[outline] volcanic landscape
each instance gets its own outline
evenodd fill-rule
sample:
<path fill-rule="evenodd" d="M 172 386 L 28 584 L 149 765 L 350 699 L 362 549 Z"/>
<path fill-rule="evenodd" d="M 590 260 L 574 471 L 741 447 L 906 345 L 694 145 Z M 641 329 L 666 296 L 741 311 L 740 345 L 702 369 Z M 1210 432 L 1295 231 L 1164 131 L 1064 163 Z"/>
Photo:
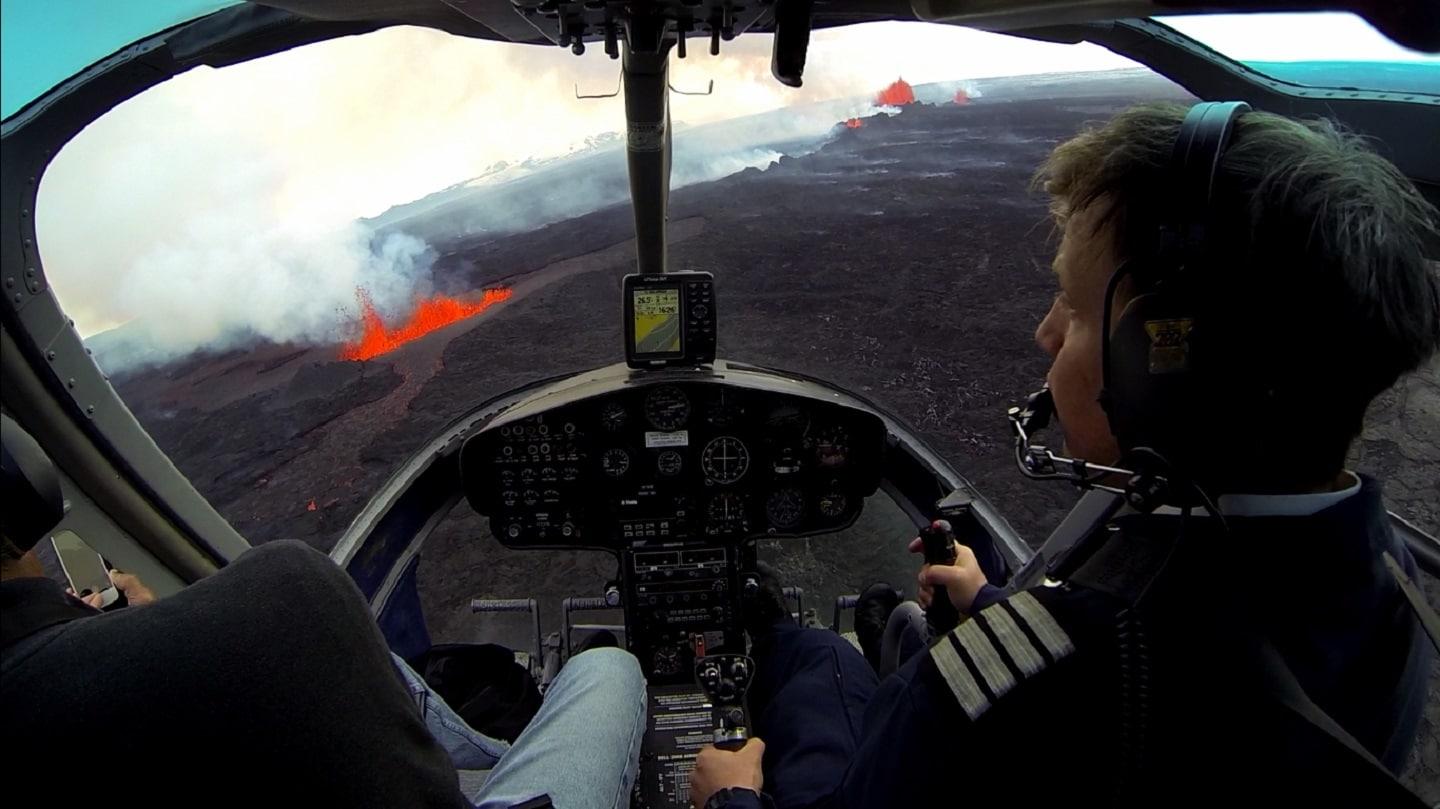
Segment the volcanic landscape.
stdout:
<path fill-rule="evenodd" d="M 805 372 L 859 392 L 901 416 L 982 490 L 1032 544 L 1042 541 L 1076 497 L 1065 485 L 1023 482 L 1014 469 L 1004 410 L 1042 382 L 1049 363 L 1031 338 L 1055 291 L 1049 267 L 1055 243 L 1043 195 L 1028 189 L 1031 173 L 1053 144 L 1137 100 L 1190 100 L 1185 91 L 1146 72 L 988 81 L 970 99 L 901 105 L 896 113 L 838 121 L 827 141 L 800 156 L 680 188 L 671 195 L 671 268 L 714 272 L 717 280 L 721 356 Z M 328 551 L 392 470 L 450 421 L 500 393 L 542 378 L 621 361 L 620 279 L 633 269 L 633 223 L 628 205 L 616 204 L 520 233 L 455 228 L 457 205 L 439 200 L 384 226 L 420 231 L 437 254 L 429 316 L 451 325 L 384 323 L 371 310 L 360 342 L 321 346 L 261 345 L 113 375 L 116 387 L 165 453 L 251 543 L 295 537 Z M 558 626 L 558 601 L 568 595 L 595 595 L 616 566 L 607 554 L 505 551 L 463 501 L 429 538 L 419 567 L 422 599 L 435 642 L 494 641 L 529 648 L 523 620 L 475 618 L 467 608 L 472 597 L 536 597 L 548 629 Z M 1390 508 L 1431 533 L 1440 531 L 1440 370 L 1433 366 L 1403 381 L 1374 406 L 1351 466 L 1382 478 Z M 883 494 L 875 496 L 858 524 L 844 533 L 767 548 L 766 553 L 825 619 L 835 593 L 855 592 L 879 577 L 911 590 L 915 563 L 904 548 L 914 529 Z M 1434 690 L 1412 776 L 1440 800 L 1440 762 L 1433 731 L 1440 718 Z M 1249 576 L 1242 560 L 1231 560 L 1234 575 Z M 1433 604 L 1440 589 L 1426 581 Z"/>

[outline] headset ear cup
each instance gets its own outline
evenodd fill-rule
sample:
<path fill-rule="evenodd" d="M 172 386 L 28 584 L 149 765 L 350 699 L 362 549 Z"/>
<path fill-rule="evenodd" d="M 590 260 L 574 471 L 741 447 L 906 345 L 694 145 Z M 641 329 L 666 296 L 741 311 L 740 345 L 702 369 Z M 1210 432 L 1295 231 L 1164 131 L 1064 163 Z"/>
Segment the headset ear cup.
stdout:
<path fill-rule="evenodd" d="M 1109 362 L 1102 402 L 1122 452 L 1145 446 L 1167 455 L 1172 462 L 1185 454 L 1188 431 L 1197 428 L 1192 416 L 1199 404 L 1195 381 L 1195 318 L 1192 309 L 1175 295 L 1157 291 L 1140 295 L 1130 301 L 1113 324 L 1109 338 Z"/>

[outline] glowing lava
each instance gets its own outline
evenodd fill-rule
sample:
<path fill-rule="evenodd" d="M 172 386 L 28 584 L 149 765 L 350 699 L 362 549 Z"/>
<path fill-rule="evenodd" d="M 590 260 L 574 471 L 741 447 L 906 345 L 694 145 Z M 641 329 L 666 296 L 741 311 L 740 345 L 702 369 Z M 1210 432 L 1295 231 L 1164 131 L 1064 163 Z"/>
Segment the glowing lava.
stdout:
<path fill-rule="evenodd" d="M 900 77 L 877 95 L 875 103 L 881 106 L 901 106 L 915 103 L 915 97 L 912 86 Z"/>
<path fill-rule="evenodd" d="M 494 288 L 485 290 L 480 300 L 471 302 L 443 296 L 436 296 L 419 302 L 406 321 L 392 329 L 384 324 L 365 290 L 357 290 L 362 312 L 362 333 L 360 339 L 345 346 L 340 355 L 343 360 L 367 360 L 381 355 L 443 327 L 480 313 L 493 305 L 509 299 L 513 293 L 510 288 Z"/>
<path fill-rule="evenodd" d="M 969 103 L 970 97 L 964 89 L 956 90 L 953 100 L 954 103 L 958 105 L 964 105 Z"/>
<path fill-rule="evenodd" d="M 859 118 L 850 118 L 843 123 L 848 129 L 857 129 L 864 126 L 863 120 Z"/>

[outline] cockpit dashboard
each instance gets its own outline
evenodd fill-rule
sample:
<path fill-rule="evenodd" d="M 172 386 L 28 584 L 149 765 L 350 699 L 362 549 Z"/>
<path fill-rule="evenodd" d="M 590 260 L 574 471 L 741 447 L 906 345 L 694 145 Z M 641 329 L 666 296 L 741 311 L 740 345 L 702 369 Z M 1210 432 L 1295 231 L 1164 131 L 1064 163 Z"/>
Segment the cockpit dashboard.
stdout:
<path fill-rule="evenodd" d="M 469 504 L 490 520 L 493 536 L 511 548 L 562 547 L 618 551 L 694 541 L 727 545 L 758 537 L 792 537 L 834 532 L 854 522 L 865 498 L 877 489 L 886 431 L 880 417 L 804 388 L 788 392 L 747 384 L 732 374 L 684 375 L 637 376 L 614 388 L 547 406 L 544 400 L 502 415 L 466 442 L 461 455 L 461 471 Z"/>

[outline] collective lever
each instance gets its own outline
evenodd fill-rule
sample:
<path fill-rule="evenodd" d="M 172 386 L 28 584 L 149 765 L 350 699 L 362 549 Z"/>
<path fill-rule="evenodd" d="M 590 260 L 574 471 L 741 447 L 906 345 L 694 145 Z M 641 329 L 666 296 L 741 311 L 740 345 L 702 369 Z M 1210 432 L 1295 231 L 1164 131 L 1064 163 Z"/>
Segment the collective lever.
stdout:
<path fill-rule="evenodd" d="M 751 734 L 746 695 L 753 679 L 756 664 L 749 656 L 735 654 L 707 655 L 697 659 L 695 665 L 695 679 L 711 703 L 714 726 L 713 741 L 716 747 L 729 750 L 736 750 L 744 746 Z"/>

